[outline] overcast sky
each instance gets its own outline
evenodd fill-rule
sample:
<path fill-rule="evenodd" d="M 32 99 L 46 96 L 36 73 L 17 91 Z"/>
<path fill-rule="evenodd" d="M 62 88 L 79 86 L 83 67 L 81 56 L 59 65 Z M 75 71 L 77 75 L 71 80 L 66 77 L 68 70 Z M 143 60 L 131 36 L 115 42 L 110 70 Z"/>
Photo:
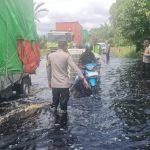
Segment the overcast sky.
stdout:
<path fill-rule="evenodd" d="M 41 34 L 46 33 L 50 30 L 56 29 L 55 28 L 55 23 L 58 22 L 62 22 L 67 21 L 65 22 L 77 21 L 81 24 L 84 29 L 88 29 L 89 30 L 94 27 L 99 27 L 101 23 L 102 24 L 109 21 L 109 9 L 113 2 L 115 2 L 115 0 L 33 0 L 38 3 L 43 2 L 46 4 L 41 7 L 48 9 L 48 12 L 42 13 L 39 14 L 40 23 L 37 23 L 38 31 Z"/>

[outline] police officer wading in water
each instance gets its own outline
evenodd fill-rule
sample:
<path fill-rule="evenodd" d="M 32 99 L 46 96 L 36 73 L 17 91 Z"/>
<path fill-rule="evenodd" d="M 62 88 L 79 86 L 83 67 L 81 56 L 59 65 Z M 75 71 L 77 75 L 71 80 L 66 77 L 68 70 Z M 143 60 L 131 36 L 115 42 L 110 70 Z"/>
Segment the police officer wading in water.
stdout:
<path fill-rule="evenodd" d="M 83 81 L 84 84 L 86 88 L 89 88 L 89 84 L 88 83 L 84 77 L 81 71 L 77 66 L 73 60 L 71 56 L 68 52 L 67 46 L 68 46 L 66 41 L 60 41 L 58 44 L 58 49 L 57 51 L 50 54 L 49 53 L 48 60 L 48 71 L 49 69 L 48 75 L 49 87 L 52 88 L 52 97 L 53 102 L 51 106 L 55 108 L 55 112 L 57 112 L 58 105 L 60 104 L 61 111 L 64 113 L 68 112 L 67 111 L 67 105 L 69 98 L 69 89 L 71 85 L 68 73 L 68 66 L 69 66 L 77 72 L 77 73 Z"/>

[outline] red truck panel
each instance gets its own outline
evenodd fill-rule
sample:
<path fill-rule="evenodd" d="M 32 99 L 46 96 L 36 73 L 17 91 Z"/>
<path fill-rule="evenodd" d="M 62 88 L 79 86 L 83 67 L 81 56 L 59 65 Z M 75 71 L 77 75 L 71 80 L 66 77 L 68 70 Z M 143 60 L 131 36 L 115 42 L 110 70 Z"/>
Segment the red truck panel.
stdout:
<path fill-rule="evenodd" d="M 60 31 L 71 32 L 74 34 L 74 43 L 78 45 L 82 44 L 83 43 L 82 26 L 77 22 L 57 22 L 56 25 L 56 31 Z"/>
<path fill-rule="evenodd" d="M 18 40 L 17 43 L 17 45 L 19 57 L 22 62 L 24 66 L 24 72 L 27 73 L 31 73 L 35 71 L 39 65 L 40 59 L 40 48 L 39 43 L 32 43 L 31 41 L 25 40 Z"/>

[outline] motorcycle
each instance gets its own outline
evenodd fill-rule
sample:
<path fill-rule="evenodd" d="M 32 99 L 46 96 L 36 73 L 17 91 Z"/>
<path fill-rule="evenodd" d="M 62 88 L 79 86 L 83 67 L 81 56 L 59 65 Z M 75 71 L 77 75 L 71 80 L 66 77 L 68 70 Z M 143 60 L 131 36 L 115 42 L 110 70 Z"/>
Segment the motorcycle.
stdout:
<path fill-rule="evenodd" d="M 100 83 L 99 77 L 100 65 L 99 65 L 95 63 L 89 63 L 91 64 L 87 64 L 83 66 L 82 71 L 90 86 L 90 89 L 86 89 L 83 84 L 83 81 L 77 76 L 75 80 L 75 82 L 71 90 L 73 91 L 77 91 L 76 92 L 74 95 L 77 97 L 79 97 L 90 96 L 92 94 L 96 94 L 98 92 L 99 86 L 99 81 Z"/>

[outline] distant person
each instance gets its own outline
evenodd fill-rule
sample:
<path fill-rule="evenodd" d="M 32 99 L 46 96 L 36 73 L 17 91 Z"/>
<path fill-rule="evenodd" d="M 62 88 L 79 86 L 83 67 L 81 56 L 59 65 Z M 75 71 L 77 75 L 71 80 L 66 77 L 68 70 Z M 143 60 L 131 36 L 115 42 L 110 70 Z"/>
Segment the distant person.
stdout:
<path fill-rule="evenodd" d="M 143 69 L 144 75 L 147 79 L 148 78 L 150 77 L 150 41 L 149 40 L 145 40 L 144 43 L 144 48 L 143 61 Z"/>
<path fill-rule="evenodd" d="M 97 61 L 95 56 L 92 51 L 93 48 L 91 44 L 89 43 L 88 42 L 85 46 L 85 52 L 82 53 L 79 59 L 79 66 L 83 66 L 90 63 L 96 63 Z"/>
<path fill-rule="evenodd" d="M 111 46 L 109 42 L 107 42 L 106 51 L 106 63 L 109 63 L 110 57 L 110 52 Z"/>
<path fill-rule="evenodd" d="M 145 40 L 144 43 L 144 53 L 147 53 L 147 51 L 150 47 L 150 41 L 149 40 Z"/>
<path fill-rule="evenodd" d="M 69 66 L 76 71 L 80 78 L 83 80 L 84 84 L 86 87 L 87 88 L 89 87 L 88 83 L 84 77 L 82 73 L 73 60 L 71 56 L 68 52 L 67 46 L 67 42 L 65 41 L 60 41 L 58 44 L 58 49 L 57 51 L 50 54 L 49 53 L 48 60 L 48 75 L 49 87 L 52 88 L 52 97 L 53 102 L 51 106 L 52 108 L 53 106 L 55 110 L 53 111 L 57 112 L 58 105 L 60 104 L 61 111 L 64 113 L 68 112 L 67 111 L 67 105 L 69 98 L 70 92 L 69 94 L 69 89 L 71 85 L 70 82 L 68 72 L 68 66 Z"/>

